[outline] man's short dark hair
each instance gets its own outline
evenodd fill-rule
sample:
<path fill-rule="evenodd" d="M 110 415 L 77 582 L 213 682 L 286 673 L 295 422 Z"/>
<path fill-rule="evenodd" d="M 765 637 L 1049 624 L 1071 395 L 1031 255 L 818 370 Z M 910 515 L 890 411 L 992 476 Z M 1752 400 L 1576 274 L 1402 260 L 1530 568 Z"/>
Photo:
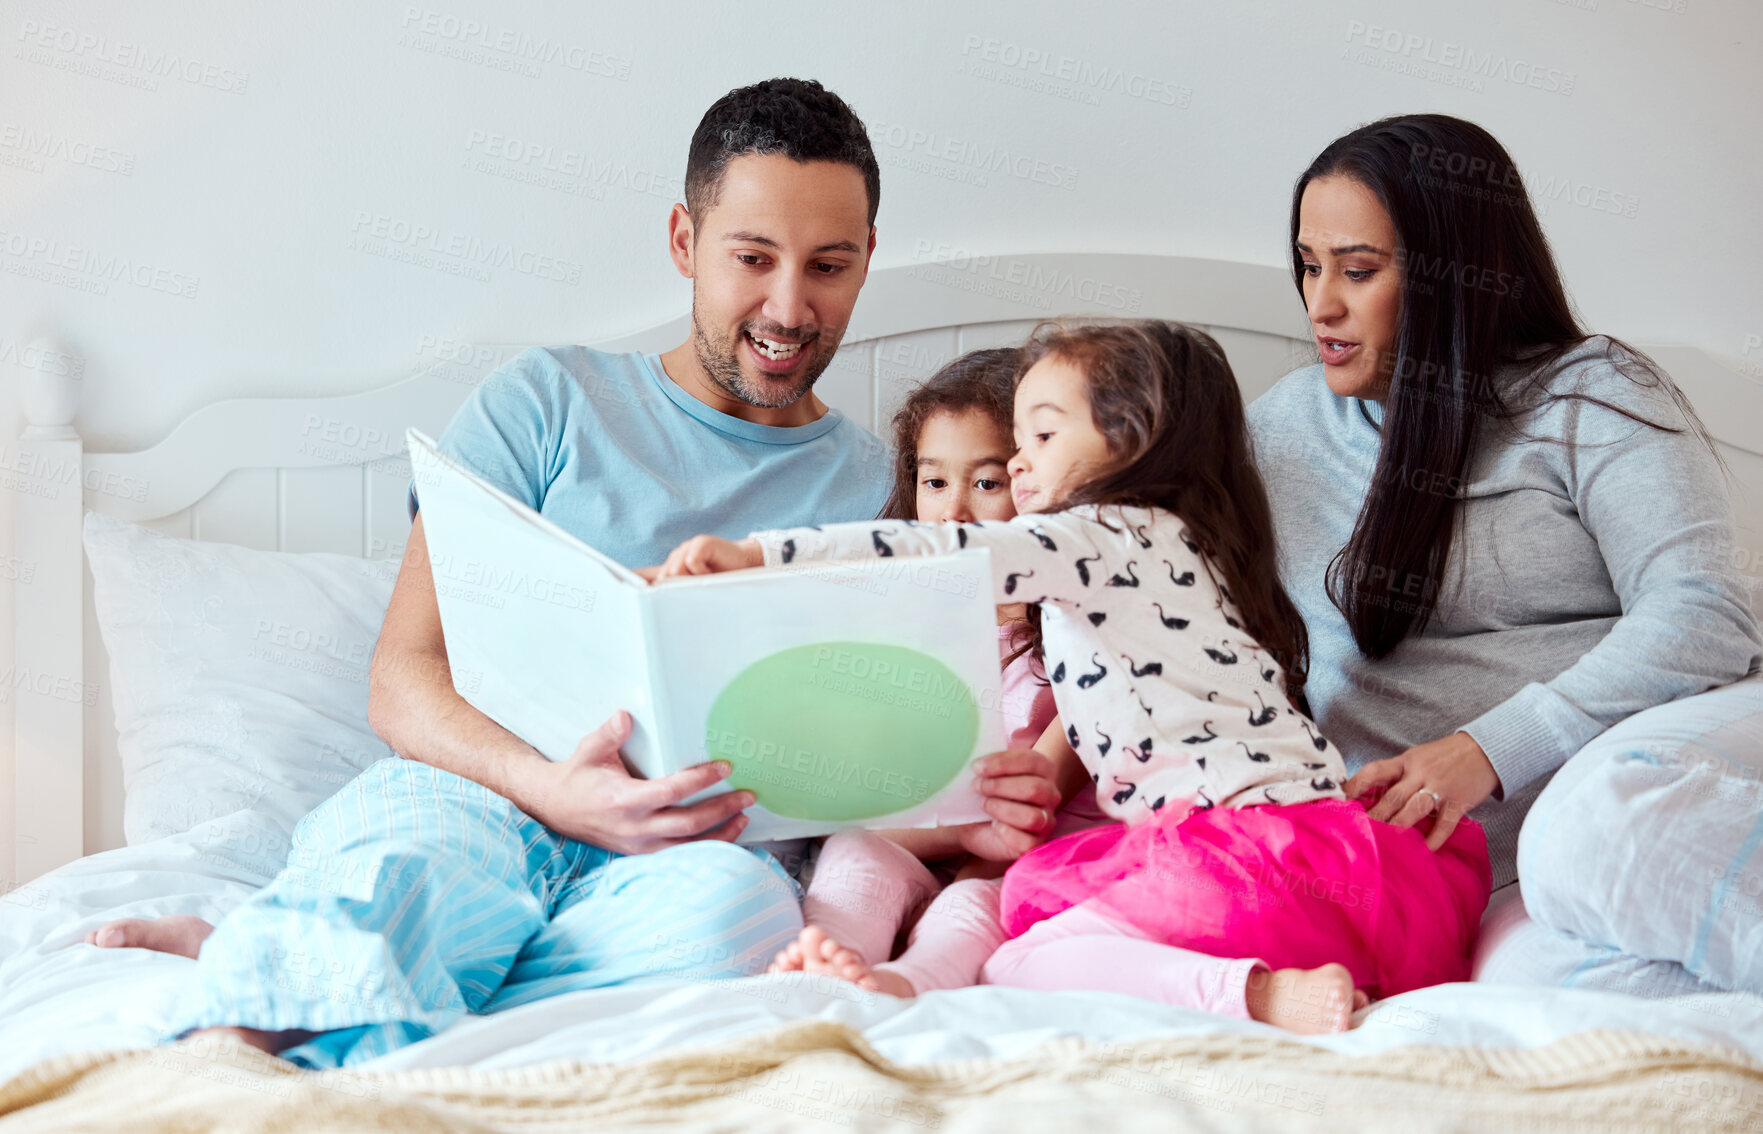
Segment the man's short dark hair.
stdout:
<path fill-rule="evenodd" d="M 686 206 L 694 216 L 701 216 L 717 203 L 726 166 L 732 158 L 749 154 L 779 154 L 800 162 L 829 161 L 852 166 L 863 174 L 867 192 L 869 224 L 873 226 L 879 205 L 880 183 L 879 167 L 863 123 L 843 100 L 814 80 L 779 77 L 730 91 L 709 108 L 692 137 L 684 182 Z"/>

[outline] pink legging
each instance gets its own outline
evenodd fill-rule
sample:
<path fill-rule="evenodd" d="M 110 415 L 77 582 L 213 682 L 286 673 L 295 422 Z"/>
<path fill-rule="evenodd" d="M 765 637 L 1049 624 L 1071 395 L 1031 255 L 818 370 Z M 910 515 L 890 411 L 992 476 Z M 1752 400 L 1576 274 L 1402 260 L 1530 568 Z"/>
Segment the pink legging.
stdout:
<path fill-rule="evenodd" d="M 983 965 L 982 978 L 985 983 L 1048 990 L 1079 990 L 1123 993 L 1167 1004 L 1249 1019 L 1246 992 L 1251 974 L 1267 967 L 1257 958 L 1223 959 L 1150 940 L 1136 928 L 1105 913 L 1093 903 L 1085 902 L 1035 924 L 1020 936 L 1000 946 Z"/>
<path fill-rule="evenodd" d="M 804 923 L 820 928 L 840 944 L 855 951 L 872 967 L 889 969 L 908 979 L 917 993 L 979 984 L 979 968 L 1005 938 L 999 915 L 1001 883 L 994 880 L 959 880 L 938 893 L 938 880 L 914 856 L 889 840 L 865 831 L 849 831 L 832 836 L 823 845 L 803 902 Z M 901 926 L 918 910 L 923 910 L 898 961 L 887 963 Z"/>
<path fill-rule="evenodd" d="M 1084 903 L 1039 922 L 1016 940 L 1007 940 L 999 918 L 1001 881 L 973 879 L 953 883 L 938 894 L 936 880 L 917 858 L 889 841 L 867 832 L 847 832 L 827 839 L 803 903 L 804 920 L 862 956 L 873 967 L 889 969 L 908 980 L 917 993 L 972 986 L 982 982 L 1046 990 L 1082 990 L 1119 992 L 1170 1004 L 1247 1018 L 1246 989 L 1250 975 L 1262 964 L 1256 959 L 1221 959 L 1152 941 L 1135 928 Z M 929 899 L 900 959 L 886 963 L 901 924 Z"/>

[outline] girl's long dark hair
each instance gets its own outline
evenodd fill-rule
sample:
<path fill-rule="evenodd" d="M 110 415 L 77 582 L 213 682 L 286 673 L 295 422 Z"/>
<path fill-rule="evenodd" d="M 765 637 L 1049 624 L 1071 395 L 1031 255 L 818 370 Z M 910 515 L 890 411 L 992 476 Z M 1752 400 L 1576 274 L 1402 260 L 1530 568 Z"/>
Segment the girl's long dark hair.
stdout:
<path fill-rule="evenodd" d="M 891 490 L 878 519 L 911 520 L 917 519 L 918 442 L 925 424 L 936 412 L 959 413 L 978 410 L 992 418 L 1007 439 L 1012 434 L 1013 408 L 1013 382 L 1020 352 L 1015 348 L 994 348 L 969 352 L 950 361 L 910 393 L 892 419 L 894 470 Z"/>
<path fill-rule="evenodd" d="M 1357 129 L 1330 144 L 1301 175 L 1294 188 L 1290 216 L 1292 270 L 1301 297 L 1304 284 L 1303 256 L 1298 250 L 1301 202 L 1309 182 L 1324 176 L 1343 176 L 1371 189 L 1388 213 L 1398 238 L 1396 269 L 1403 272 L 1404 288 L 1382 417 L 1380 452 L 1352 535 L 1328 570 L 1327 593 L 1343 614 L 1363 655 L 1384 658 L 1409 635 L 1423 632 L 1435 611 L 1457 527 L 1459 496 L 1489 425 L 1504 424 L 1544 403 L 1567 398 L 1594 403 L 1656 428 L 1671 429 L 1588 394 L 1544 391 L 1567 354 L 1591 339 L 1573 309 L 1517 168 L 1500 143 L 1478 125 L 1453 117 L 1428 114 L 1388 118 Z M 1644 353 L 1610 339 L 1605 347 L 1616 368 L 1641 385 L 1664 385 L 1694 430 L 1706 437 L 1682 394 Z"/>
<path fill-rule="evenodd" d="M 879 518 L 895 520 L 917 519 L 918 443 L 926 422 L 938 412 L 958 414 L 976 410 L 988 416 L 1008 439 L 1012 432 L 1014 382 L 1020 353 L 1016 348 L 992 348 L 968 352 L 946 364 L 910 393 L 892 420 L 894 470 L 892 486 Z M 1006 665 L 1031 650 L 1040 657 L 1040 631 L 1039 606 L 1029 605 L 1026 624 L 1015 637 L 1012 652 L 1003 659 Z"/>
<path fill-rule="evenodd" d="M 1085 374 L 1093 423 L 1108 444 L 1109 465 L 1059 502 L 1061 508 L 1090 504 L 1160 507 L 1179 515 L 1242 618 L 1246 630 L 1284 669 L 1288 697 L 1300 698 L 1307 674 L 1307 634 L 1302 618 L 1280 582 L 1275 555 L 1273 521 L 1266 491 L 1252 458 L 1240 388 L 1222 349 L 1210 335 L 1182 323 L 1149 320 L 1078 324 L 1042 323 L 1023 349 L 1019 374 L 1049 354 L 1073 365 Z"/>

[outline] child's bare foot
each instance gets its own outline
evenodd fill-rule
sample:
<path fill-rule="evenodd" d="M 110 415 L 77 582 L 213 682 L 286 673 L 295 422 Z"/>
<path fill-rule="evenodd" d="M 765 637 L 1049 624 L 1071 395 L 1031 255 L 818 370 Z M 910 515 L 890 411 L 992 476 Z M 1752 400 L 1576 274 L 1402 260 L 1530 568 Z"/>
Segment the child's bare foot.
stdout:
<path fill-rule="evenodd" d="M 101 948 L 142 948 L 197 959 L 203 941 L 213 932 L 214 926 L 200 918 L 186 915 L 173 915 L 151 919 L 122 919 L 110 922 L 86 935 L 85 942 Z"/>
<path fill-rule="evenodd" d="M 194 1030 L 188 1038 L 231 1038 L 272 1055 L 306 1042 L 320 1033 L 302 1030 L 270 1031 L 244 1027 L 220 1026 Z"/>
<path fill-rule="evenodd" d="M 892 971 L 872 968 L 860 954 L 842 945 L 817 926 L 810 925 L 804 928 L 796 940 L 778 953 L 768 970 L 773 973 L 799 971 L 832 977 L 852 983 L 868 990 L 904 998 L 915 997 L 915 991 L 909 981 Z"/>
<path fill-rule="evenodd" d="M 859 984 L 869 975 L 868 965 L 861 955 L 839 943 L 818 926 L 808 925 L 801 932 L 796 941 L 780 952 L 773 971 L 800 971 L 829 976 Z"/>
<path fill-rule="evenodd" d="M 1345 966 L 1331 963 L 1312 970 L 1288 969 L 1273 971 L 1259 970 L 1251 974 L 1246 991 L 1247 1006 L 1251 1018 L 1301 1034 L 1323 1034 L 1344 1032 L 1350 1028 L 1352 1012 L 1368 1003 L 1367 994 L 1354 988 L 1351 974 Z"/>
<path fill-rule="evenodd" d="M 802 971 L 803 962 L 799 936 L 797 940 L 791 942 L 777 953 L 766 970 L 768 974 Z"/>

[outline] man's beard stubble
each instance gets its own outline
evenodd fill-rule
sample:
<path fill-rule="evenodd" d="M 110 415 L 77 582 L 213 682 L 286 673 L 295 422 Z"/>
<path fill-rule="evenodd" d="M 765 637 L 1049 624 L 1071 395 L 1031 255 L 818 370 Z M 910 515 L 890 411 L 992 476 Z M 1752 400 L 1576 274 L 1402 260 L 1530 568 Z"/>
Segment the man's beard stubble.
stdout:
<path fill-rule="evenodd" d="M 793 387 L 779 392 L 767 385 L 757 384 L 744 373 L 737 352 L 747 329 L 744 324 L 733 341 L 714 337 L 699 320 L 695 301 L 692 310 L 693 345 L 696 356 L 712 382 L 728 396 L 758 408 L 786 408 L 807 394 L 830 364 L 842 334 L 830 336 L 823 331 L 801 349 L 814 351 Z"/>

